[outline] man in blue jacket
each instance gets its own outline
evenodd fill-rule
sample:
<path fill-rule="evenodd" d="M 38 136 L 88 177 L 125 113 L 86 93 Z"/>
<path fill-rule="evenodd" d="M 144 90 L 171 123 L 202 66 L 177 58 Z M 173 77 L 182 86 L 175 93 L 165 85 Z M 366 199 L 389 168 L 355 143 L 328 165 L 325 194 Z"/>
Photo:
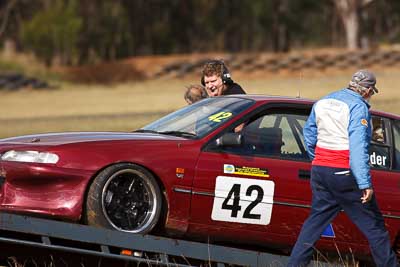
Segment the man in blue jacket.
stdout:
<path fill-rule="evenodd" d="M 398 266 L 396 255 L 391 247 L 389 236 L 381 213 L 377 205 L 371 181 L 369 162 L 369 145 L 371 137 L 371 126 L 368 102 L 372 95 L 378 92 L 375 75 L 367 70 L 360 70 L 353 75 L 348 87 L 328 95 L 315 103 L 303 131 L 307 152 L 312 161 L 311 177 L 312 199 L 312 205 L 310 215 L 304 223 L 299 236 L 291 254 L 288 266 L 307 266 L 311 259 L 314 251 L 313 247 L 320 237 L 322 233 L 342 209 L 352 221 L 361 230 L 368 240 L 373 258 L 378 267 Z"/>

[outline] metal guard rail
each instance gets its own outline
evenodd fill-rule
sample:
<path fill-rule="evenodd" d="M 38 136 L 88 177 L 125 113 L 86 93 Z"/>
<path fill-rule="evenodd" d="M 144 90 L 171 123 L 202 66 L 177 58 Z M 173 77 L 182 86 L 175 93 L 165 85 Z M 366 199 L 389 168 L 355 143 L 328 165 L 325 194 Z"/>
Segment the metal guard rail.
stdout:
<path fill-rule="evenodd" d="M 82 225 L 25 216 L 0 212 L 0 242 L 10 243 L 84 254 L 148 264 L 148 265 L 167 266 L 172 264 L 176 266 L 194 266 L 188 262 L 193 259 L 220 266 L 229 265 L 254 267 L 277 266 L 285 266 L 289 257 L 248 250 L 168 238 L 148 235 L 132 234 Z M 145 254 L 158 255 L 154 258 L 139 256 L 120 255 L 120 251 L 124 249 Z M 185 259 L 181 265 L 170 259 L 175 257 Z M 66 240 L 68 244 L 60 244 L 59 240 Z M 24 237 L 18 237 L 22 233 Z"/>

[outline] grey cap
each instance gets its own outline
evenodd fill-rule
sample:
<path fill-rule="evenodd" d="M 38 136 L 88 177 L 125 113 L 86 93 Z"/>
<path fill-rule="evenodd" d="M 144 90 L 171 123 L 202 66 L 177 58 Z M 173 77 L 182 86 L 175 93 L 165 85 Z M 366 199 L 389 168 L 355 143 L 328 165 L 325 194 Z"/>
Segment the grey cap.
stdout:
<path fill-rule="evenodd" d="M 375 75 L 371 72 L 367 70 L 360 70 L 355 73 L 354 73 L 350 82 L 350 86 L 353 87 L 357 87 L 357 85 L 362 86 L 360 87 L 366 88 L 364 90 L 371 88 L 373 88 L 374 92 L 377 93 L 378 93 L 378 89 L 375 87 L 376 83 L 376 79 Z"/>

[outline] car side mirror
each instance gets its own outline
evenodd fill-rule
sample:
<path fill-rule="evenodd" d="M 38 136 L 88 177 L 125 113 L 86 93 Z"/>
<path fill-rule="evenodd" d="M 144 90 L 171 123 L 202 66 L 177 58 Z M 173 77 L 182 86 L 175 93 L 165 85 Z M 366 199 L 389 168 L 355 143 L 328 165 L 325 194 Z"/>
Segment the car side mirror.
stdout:
<path fill-rule="evenodd" d="M 216 144 L 218 147 L 233 146 L 233 147 L 240 146 L 242 143 L 242 135 L 239 133 L 226 133 L 220 137 L 216 140 Z"/>

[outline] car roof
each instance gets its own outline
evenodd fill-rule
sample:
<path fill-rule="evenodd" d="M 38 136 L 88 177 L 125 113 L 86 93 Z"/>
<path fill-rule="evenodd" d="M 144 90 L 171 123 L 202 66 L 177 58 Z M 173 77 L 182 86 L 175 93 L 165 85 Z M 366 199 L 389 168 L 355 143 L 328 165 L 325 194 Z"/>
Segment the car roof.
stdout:
<path fill-rule="evenodd" d="M 257 102 L 272 102 L 270 101 L 277 102 L 284 102 L 297 103 L 312 104 L 316 101 L 315 100 L 303 98 L 287 96 L 267 95 L 249 94 L 243 95 L 245 94 L 239 94 L 235 95 L 229 95 L 229 97 L 237 97 L 249 99 L 253 100 Z M 223 96 L 226 97 L 228 96 Z"/>
<path fill-rule="evenodd" d="M 374 115 L 378 115 L 384 117 L 390 118 L 396 120 L 400 120 L 400 116 L 396 114 L 386 112 L 382 111 L 375 110 L 371 110 L 371 113 Z"/>
<path fill-rule="evenodd" d="M 306 104 L 311 105 L 317 101 L 314 99 L 312 99 L 297 97 L 285 96 L 269 95 L 247 94 L 246 95 L 242 94 L 239 94 L 235 95 L 229 95 L 229 97 L 237 97 L 254 100 L 254 101 L 259 102 L 286 102 L 291 103 Z M 400 116 L 396 114 L 377 110 L 373 109 L 371 109 L 371 114 L 389 118 L 397 120 L 400 120 Z"/>

